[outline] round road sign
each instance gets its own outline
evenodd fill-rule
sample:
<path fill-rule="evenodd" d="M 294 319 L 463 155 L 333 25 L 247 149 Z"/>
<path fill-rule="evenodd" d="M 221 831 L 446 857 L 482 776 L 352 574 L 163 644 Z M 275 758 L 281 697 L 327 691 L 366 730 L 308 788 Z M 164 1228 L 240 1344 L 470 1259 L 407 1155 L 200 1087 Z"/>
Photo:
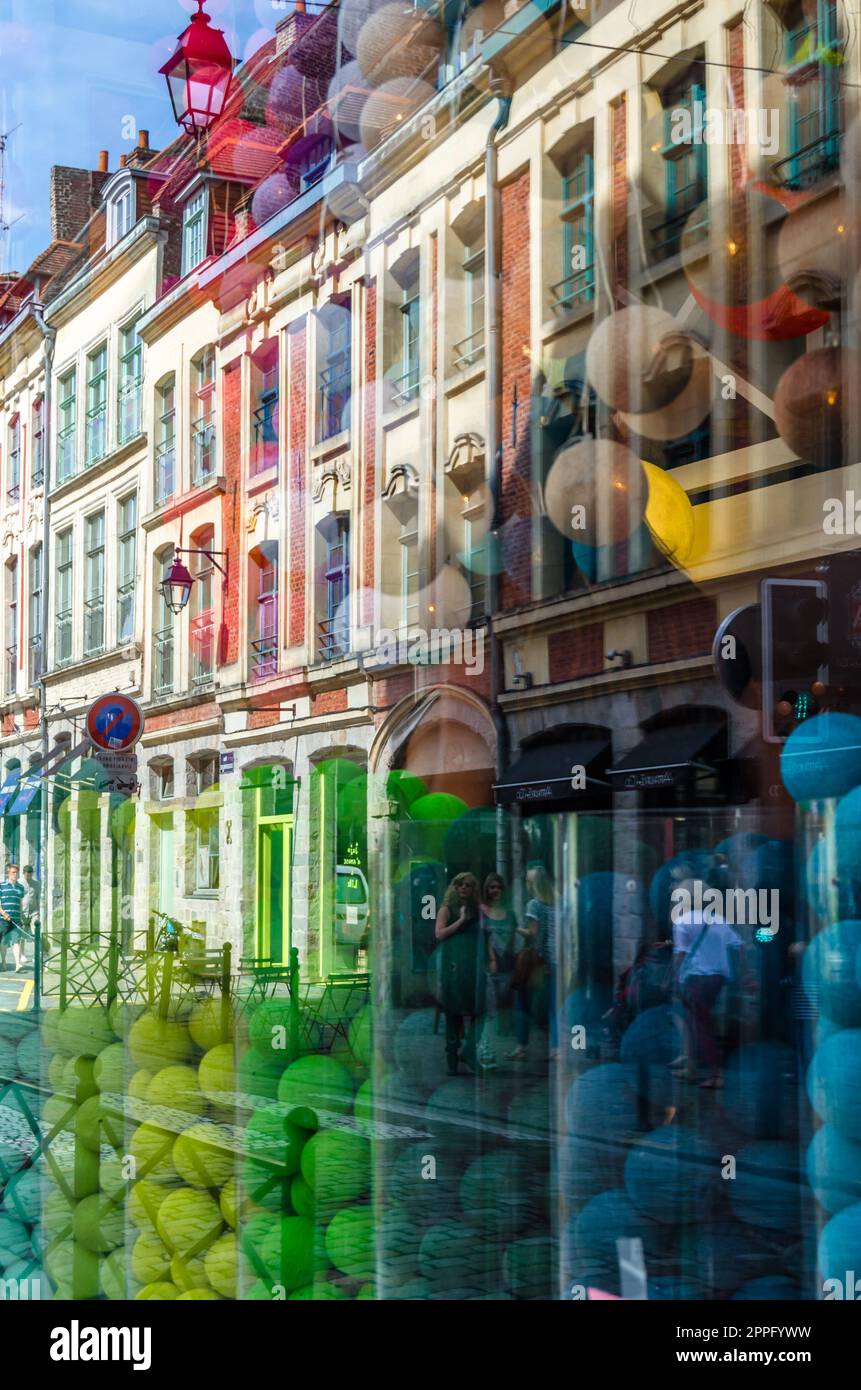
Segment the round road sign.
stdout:
<path fill-rule="evenodd" d="M 86 730 L 92 744 L 97 748 L 107 750 L 129 749 L 137 743 L 143 731 L 144 718 L 142 710 L 135 700 L 128 696 L 117 693 L 103 696 L 96 700 L 89 709 L 86 719 Z"/>

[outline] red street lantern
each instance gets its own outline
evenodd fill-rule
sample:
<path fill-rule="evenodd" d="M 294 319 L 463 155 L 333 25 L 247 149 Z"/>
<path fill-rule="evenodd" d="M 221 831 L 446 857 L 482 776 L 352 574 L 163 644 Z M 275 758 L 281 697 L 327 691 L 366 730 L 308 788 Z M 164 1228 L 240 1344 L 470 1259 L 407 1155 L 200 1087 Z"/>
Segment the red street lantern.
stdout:
<path fill-rule="evenodd" d="M 162 581 L 160 586 L 165 604 L 169 611 L 174 614 L 180 614 L 187 606 L 194 581 L 193 577 L 181 561 L 175 556 L 170 570 Z"/>
<path fill-rule="evenodd" d="M 222 30 L 211 28 L 209 16 L 203 11 L 204 0 L 196 0 L 199 8 L 188 27 L 179 37 L 176 52 L 159 70 L 166 78 L 176 120 L 189 134 L 198 134 L 208 129 L 223 110 L 232 80 L 233 60 Z"/>

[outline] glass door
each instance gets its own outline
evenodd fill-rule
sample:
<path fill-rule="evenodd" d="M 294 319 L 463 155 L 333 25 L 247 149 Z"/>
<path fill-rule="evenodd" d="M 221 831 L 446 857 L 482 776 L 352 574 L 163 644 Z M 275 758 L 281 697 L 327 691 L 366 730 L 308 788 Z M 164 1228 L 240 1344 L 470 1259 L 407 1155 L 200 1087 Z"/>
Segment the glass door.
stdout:
<path fill-rule="evenodd" d="M 291 819 L 280 818 L 262 821 L 258 827 L 258 894 L 256 955 L 277 964 L 289 964 L 291 939 L 290 896 L 293 824 Z"/>

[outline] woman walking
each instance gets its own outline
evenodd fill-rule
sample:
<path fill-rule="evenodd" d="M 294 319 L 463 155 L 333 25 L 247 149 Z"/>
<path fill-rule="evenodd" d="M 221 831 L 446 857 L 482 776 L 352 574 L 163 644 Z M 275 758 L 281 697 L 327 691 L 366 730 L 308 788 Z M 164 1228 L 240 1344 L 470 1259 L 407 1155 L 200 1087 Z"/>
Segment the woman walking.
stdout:
<path fill-rule="evenodd" d="M 514 1061 L 525 1057 L 530 1032 L 531 1012 L 534 1000 L 543 996 L 547 1009 L 550 1033 L 551 1059 L 558 1054 L 558 1027 L 555 1003 L 556 903 L 553 883 L 542 864 L 531 866 L 527 873 L 526 882 L 528 898 L 525 916 L 525 926 L 516 928 L 518 934 L 524 938 L 524 945 L 516 961 L 513 982 L 517 994 L 516 1023 L 517 1047 L 506 1056 Z"/>
<path fill-rule="evenodd" d="M 493 872 L 486 877 L 483 887 L 481 901 L 481 927 L 487 950 L 488 1002 L 489 1020 L 479 1053 L 480 1064 L 488 1069 L 496 1066 L 494 1043 L 503 1030 L 503 1016 L 511 1007 L 512 997 L 511 982 L 517 953 L 517 920 L 507 901 L 505 881 L 500 874 Z"/>

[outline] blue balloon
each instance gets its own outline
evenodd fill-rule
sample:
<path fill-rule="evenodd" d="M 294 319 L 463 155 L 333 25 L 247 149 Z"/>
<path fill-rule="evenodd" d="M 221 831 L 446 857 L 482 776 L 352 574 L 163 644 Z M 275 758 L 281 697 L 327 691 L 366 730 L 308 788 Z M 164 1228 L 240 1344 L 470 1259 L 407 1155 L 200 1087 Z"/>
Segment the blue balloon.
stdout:
<path fill-rule="evenodd" d="M 427 1178 L 428 1141 L 424 1140 L 409 1145 L 396 1157 L 387 1174 L 386 1197 L 394 1207 L 406 1207 L 417 1221 L 426 1223 L 459 1216 L 458 1187 L 463 1171 L 463 1164 L 452 1160 L 452 1156 L 445 1152 L 435 1156 L 437 1160 L 434 1181 Z"/>
<path fill-rule="evenodd" d="M 686 853 L 680 853 L 663 863 L 652 878 L 649 888 L 649 903 L 655 920 L 662 926 L 669 926 L 672 890 L 679 880 L 678 875 L 682 870 L 686 870 L 684 877 L 707 878 L 714 865 L 714 857 L 711 852 L 702 850 L 692 850 Z"/>
<path fill-rule="evenodd" d="M 732 1296 L 733 1301 L 771 1300 L 778 1301 L 800 1301 L 802 1296 L 800 1289 L 790 1278 L 780 1275 L 774 1275 L 749 1280 L 740 1287 Z"/>
<path fill-rule="evenodd" d="M 565 1141 L 560 1153 L 560 1188 L 567 1205 L 579 1207 L 605 1189 L 609 1182 L 621 1185 L 623 1181 L 625 1154 L 625 1149 L 621 1143 L 608 1140 L 572 1137 Z"/>
<path fill-rule="evenodd" d="M 782 912 L 789 912 L 794 895 L 795 847 L 791 841 L 769 840 L 742 854 L 738 861 L 737 885 L 746 888 L 776 889 L 780 895 Z"/>
<path fill-rule="evenodd" d="M 701 1221 L 709 1216 L 722 1193 L 722 1184 L 719 1154 L 701 1136 L 681 1125 L 665 1125 L 647 1135 L 632 1146 L 625 1163 L 625 1185 L 628 1196 L 639 1210 L 655 1221 L 678 1225 Z"/>
<path fill-rule="evenodd" d="M 849 920 L 835 923 L 825 928 L 810 940 L 805 950 L 802 963 L 802 980 L 806 991 L 814 1000 L 818 999 L 820 1010 L 836 1023 L 844 1027 L 861 1026 L 861 992 L 856 971 L 856 964 L 861 946 L 861 920 Z"/>
<path fill-rule="evenodd" d="M 861 878 L 861 787 L 856 787 L 839 801 L 835 811 L 834 832 L 839 863 L 844 871 Z"/>
<path fill-rule="evenodd" d="M 647 1280 L 647 1296 L 649 1300 L 658 1301 L 701 1301 L 704 1296 L 704 1291 L 701 1285 L 679 1274 L 659 1276 Z"/>
<path fill-rule="evenodd" d="M 636 1208 L 623 1189 L 611 1189 L 592 1198 L 569 1223 L 568 1233 L 577 1259 L 604 1262 L 611 1268 L 618 1265 L 619 1255 L 617 1241 L 641 1238 L 645 1260 L 660 1258 L 664 1251 L 666 1229 Z"/>
<path fill-rule="evenodd" d="M 861 783 L 861 719 L 847 714 L 833 712 L 816 715 L 797 726 L 788 737 L 781 752 L 781 773 L 786 790 L 796 802 L 842 797 Z"/>
<path fill-rule="evenodd" d="M 861 1140 L 861 1029 L 842 1029 L 825 1040 L 816 1050 L 807 1072 L 807 1090 L 810 1101 L 819 1116 L 828 1123 L 833 1124 L 846 1136 Z"/>
<path fill-rule="evenodd" d="M 422 1276 L 430 1281 L 437 1289 L 448 1287 L 468 1288 L 474 1280 L 481 1280 L 489 1247 L 482 1239 L 480 1233 L 460 1220 L 440 1223 L 429 1228 L 422 1237 L 419 1248 L 419 1265 Z"/>
<path fill-rule="evenodd" d="M 600 1037 L 603 1017 L 612 1004 L 612 989 L 608 986 L 597 985 L 588 989 L 580 989 L 570 994 L 563 1002 L 559 1011 L 560 1031 L 563 1036 L 570 1036 L 572 1028 L 579 1026 L 585 1027 L 587 1040 Z"/>
<path fill-rule="evenodd" d="M 724 1219 L 692 1228 L 690 1244 L 685 1246 L 681 1263 L 685 1275 L 702 1281 L 712 1294 L 725 1294 L 738 1288 L 746 1278 L 773 1276 L 775 1257 L 770 1247 L 758 1241 L 755 1233 L 732 1219 Z"/>
<path fill-rule="evenodd" d="M 751 1137 L 763 1139 L 792 1138 L 798 1131 L 798 1087 L 795 1081 L 795 1055 L 792 1049 L 780 1043 L 758 1041 L 739 1048 L 730 1056 L 726 1068 L 722 1105 L 726 1113 L 743 1132 Z"/>
<path fill-rule="evenodd" d="M 806 1169 L 808 1180 L 817 1200 L 829 1213 L 834 1214 L 846 1207 L 861 1202 L 861 1143 L 844 1135 L 832 1125 L 826 1123 L 817 1131 L 808 1147 L 806 1157 Z"/>
<path fill-rule="evenodd" d="M 623 1035 L 620 1051 L 621 1062 L 631 1067 L 633 1083 L 640 1095 L 647 1096 L 656 1105 L 667 1106 L 672 1104 L 679 1088 L 678 1080 L 669 1069 L 669 1063 L 685 1053 L 685 1034 L 684 1017 L 681 1009 L 664 1004 L 646 1010 L 635 1018 Z"/>
<path fill-rule="evenodd" d="M 731 864 L 736 863 L 751 852 L 762 847 L 768 843 L 768 837 L 761 833 L 749 831 L 742 831 L 725 838 L 714 847 L 714 855 L 725 855 Z"/>
<path fill-rule="evenodd" d="M 633 1069 L 618 1063 L 603 1063 L 581 1074 L 570 1087 L 566 1100 L 566 1115 L 568 1131 L 574 1135 L 592 1137 L 597 1135 L 619 1137 L 626 1136 L 635 1130 L 637 1123 L 637 1097 Z"/>
<path fill-rule="evenodd" d="M 847 1275 L 852 1274 L 856 1279 L 861 1271 L 861 1204 L 856 1204 L 844 1209 L 831 1218 L 822 1230 L 818 1247 L 818 1265 L 823 1280 L 834 1279 L 845 1285 Z M 855 1289 L 847 1290 L 844 1286 L 844 1297 L 855 1298 Z"/>
<path fill-rule="evenodd" d="M 790 1230 L 797 1221 L 800 1190 L 797 1154 L 795 1146 L 781 1141 L 767 1141 L 748 1145 L 738 1153 L 735 1179 L 727 1184 L 731 1206 L 736 1216 L 748 1225 L 777 1230 Z"/>

